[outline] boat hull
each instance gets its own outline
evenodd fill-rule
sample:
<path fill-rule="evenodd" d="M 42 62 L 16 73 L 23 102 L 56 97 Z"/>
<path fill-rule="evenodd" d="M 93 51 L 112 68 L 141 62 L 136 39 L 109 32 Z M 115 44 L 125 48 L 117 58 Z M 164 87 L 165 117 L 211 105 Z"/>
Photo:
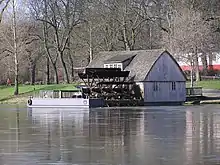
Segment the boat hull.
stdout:
<path fill-rule="evenodd" d="M 85 108 L 102 107 L 104 106 L 104 100 L 102 99 L 93 99 L 75 98 L 33 98 L 28 100 L 27 106 L 32 108 L 33 107 L 37 107 L 41 108 L 48 107 L 54 108 L 52 107 L 64 107 Z"/>

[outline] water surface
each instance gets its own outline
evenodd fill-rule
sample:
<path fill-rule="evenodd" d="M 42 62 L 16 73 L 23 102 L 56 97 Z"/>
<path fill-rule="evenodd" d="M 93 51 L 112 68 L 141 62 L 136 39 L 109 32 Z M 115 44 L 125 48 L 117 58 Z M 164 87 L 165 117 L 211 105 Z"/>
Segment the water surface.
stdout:
<path fill-rule="evenodd" d="M 165 107 L 114 108 L 86 110 L 72 109 L 34 109 L 30 110 L 25 107 L 17 107 L 0 105 L 0 165 L 6 164 L 11 165 L 65 164 L 84 165 L 165 165 L 189 165 L 208 164 L 206 165 L 220 164 L 220 105 L 193 106 Z"/>

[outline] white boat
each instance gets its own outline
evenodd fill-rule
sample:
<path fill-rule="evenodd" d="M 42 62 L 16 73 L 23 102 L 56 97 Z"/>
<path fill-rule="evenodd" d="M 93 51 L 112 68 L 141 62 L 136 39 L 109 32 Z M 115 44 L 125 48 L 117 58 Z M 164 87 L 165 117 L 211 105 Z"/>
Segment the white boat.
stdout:
<path fill-rule="evenodd" d="M 34 97 L 32 96 L 28 99 L 27 106 L 32 108 L 33 107 L 37 107 L 42 108 L 47 107 L 51 108 L 56 107 L 63 107 L 72 108 L 70 107 L 79 108 L 88 108 L 103 107 L 104 105 L 104 100 L 100 98 L 89 98 L 85 95 L 83 94 L 82 90 L 53 90 L 47 91 L 49 90 L 45 91 L 40 91 L 38 95 Z"/>

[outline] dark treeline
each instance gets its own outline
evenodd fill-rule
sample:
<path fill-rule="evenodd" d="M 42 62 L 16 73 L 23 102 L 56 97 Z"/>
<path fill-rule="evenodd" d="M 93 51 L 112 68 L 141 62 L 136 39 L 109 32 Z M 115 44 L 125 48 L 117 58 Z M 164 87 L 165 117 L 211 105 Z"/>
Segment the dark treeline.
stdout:
<path fill-rule="evenodd" d="M 36 82 L 51 83 L 58 83 L 63 82 L 68 83 L 73 82 L 76 78 L 75 69 L 87 66 L 100 51 L 128 50 L 145 49 L 166 49 L 175 55 L 178 60 L 180 58 L 189 64 L 195 66 L 197 80 L 199 80 L 198 58 L 202 56 L 202 60 L 204 67 L 204 72 L 208 72 L 207 67 L 208 60 L 212 58 L 213 52 L 219 52 L 220 26 L 220 0 L 31 0 L 19 3 L 14 0 L 0 0 L 0 71 L 0 82 L 4 84 L 9 77 L 14 82 L 17 71 L 18 77 L 18 82 L 35 84 Z M 10 9 L 13 3 L 15 11 Z"/>

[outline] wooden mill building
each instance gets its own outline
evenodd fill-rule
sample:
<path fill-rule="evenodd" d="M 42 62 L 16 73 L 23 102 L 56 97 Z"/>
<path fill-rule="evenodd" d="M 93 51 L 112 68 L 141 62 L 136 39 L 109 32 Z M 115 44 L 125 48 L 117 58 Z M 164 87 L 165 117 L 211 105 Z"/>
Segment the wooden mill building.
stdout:
<path fill-rule="evenodd" d="M 180 104 L 186 101 L 186 79 L 185 75 L 181 69 L 177 62 L 174 58 L 168 51 L 160 50 L 138 50 L 136 51 L 116 51 L 100 52 L 88 67 L 91 68 L 120 68 L 125 71 L 130 71 L 129 76 L 129 81 L 135 81 L 136 84 L 139 85 L 141 92 L 145 105 L 158 104 Z"/>

